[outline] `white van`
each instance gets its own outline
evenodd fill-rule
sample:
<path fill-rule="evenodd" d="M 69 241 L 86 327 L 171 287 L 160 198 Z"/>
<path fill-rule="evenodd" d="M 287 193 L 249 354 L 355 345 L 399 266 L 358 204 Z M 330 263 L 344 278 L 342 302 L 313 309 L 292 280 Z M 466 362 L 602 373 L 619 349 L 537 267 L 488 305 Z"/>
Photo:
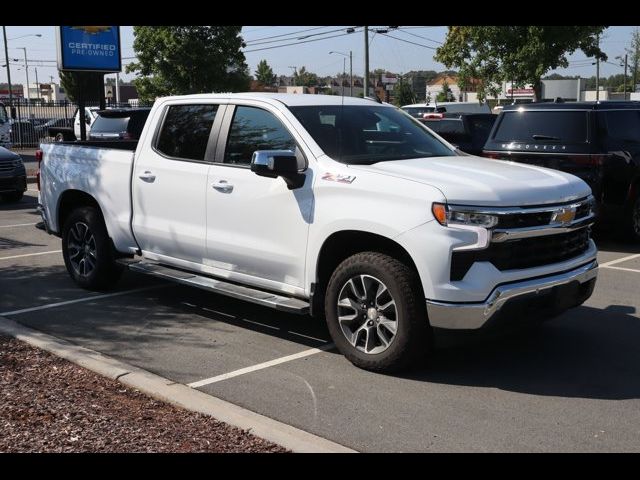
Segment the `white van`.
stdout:
<path fill-rule="evenodd" d="M 477 102 L 436 102 L 431 103 L 415 104 L 403 106 L 400 108 L 416 118 L 423 118 L 424 114 L 431 113 L 492 113 L 489 105 L 485 103 L 481 104 Z"/>
<path fill-rule="evenodd" d="M 11 131 L 9 118 L 4 104 L 0 102 L 0 146 L 3 146 L 9 148 L 11 145 L 10 131 Z"/>

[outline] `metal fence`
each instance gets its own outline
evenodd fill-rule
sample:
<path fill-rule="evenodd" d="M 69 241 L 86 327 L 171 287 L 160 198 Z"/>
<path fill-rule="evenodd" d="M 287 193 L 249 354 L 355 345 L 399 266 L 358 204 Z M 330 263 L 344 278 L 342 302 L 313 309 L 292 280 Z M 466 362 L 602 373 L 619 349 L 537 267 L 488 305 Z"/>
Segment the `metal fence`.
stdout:
<path fill-rule="evenodd" d="M 53 127 L 74 128 L 74 117 L 77 111 L 77 103 L 65 101 L 51 102 L 39 102 L 33 99 L 29 104 L 23 100 L 14 101 L 13 105 L 5 104 L 11 127 L 10 140 L 12 149 L 24 149 L 37 148 L 40 143 L 55 142 L 55 138 L 49 135 L 49 128 Z M 136 103 L 117 104 L 113 102 L 107 102 L 107 108 L 149 106 L 148 104 Z M 99 102 L 86 102 L 86 106 L 90 108 L 99 108 Z"/>

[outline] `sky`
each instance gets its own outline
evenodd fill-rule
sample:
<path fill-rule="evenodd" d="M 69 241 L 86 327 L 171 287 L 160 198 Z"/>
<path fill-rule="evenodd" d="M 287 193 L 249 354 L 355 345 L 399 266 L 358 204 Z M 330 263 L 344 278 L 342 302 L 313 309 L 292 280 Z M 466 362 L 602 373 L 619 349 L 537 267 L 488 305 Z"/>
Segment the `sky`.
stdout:
<path fill-rule="evenodd" d="M 320 76 L 335 75 L 344 70 L 349 73 L 349 60 L 346 56 L 328 53 L 336 50 L 347 55 L 352 52 L 354 75 L 362 75 L 364 71 L 364 36 L 361 28 L 352 34 L 346 34 L 347 26 L 245 26 L 241 32 L 248 46 L 244 49 L 249 68 L 253 74 L 259 61 L 265 58 L 277 75 L 289 75 L 303 66 Z M 436 49 L 445 39 L 447 28 L 443 26 L 400 26 L 399 30 L 382 33 L 369 32 L 370 58 L 370 69 L 382 68 L 397 73 L 403 73 L 413 70 L 445 70 L 445 66 L 432 60 Z M 27 48 L 30 82 L 35 83 L 36 68 L 39 82 L 59 81 L 56 62 L 55 26 L 6 26 L 7 33 L 12 83 L 25 83 L 24 52 L 20 47 Z M 600 74 L 604 77 L 625 71 L 614 57 L 624 54 L 624 48 L 629 44 L 634 26 L 614 26 L 606 30 L 601 41 L 601 46 L 609 58 L 608 63 L 600 63 Z M 596 68 L 582 52 L 577 52 L 569 57 L 571 67 L 548 72 L 588 77 L 596 74 Z M 133 39 L 133 26 L 121 26 L 121 36 L 123 65 L 134 60 Z M 0 82 L 7 82 L 6 68 L 0 68 Z M 4 45 L 1 41 L 0 65 L 5 65 Z M 121 79 L 128 80 L 134 77 L 130 74 L 122 74 Z M 371 29 L 381 29 L 385 26 L 375 26 Z M 280 46 L 287 43 L 296 43 L 289 46 Z"/>

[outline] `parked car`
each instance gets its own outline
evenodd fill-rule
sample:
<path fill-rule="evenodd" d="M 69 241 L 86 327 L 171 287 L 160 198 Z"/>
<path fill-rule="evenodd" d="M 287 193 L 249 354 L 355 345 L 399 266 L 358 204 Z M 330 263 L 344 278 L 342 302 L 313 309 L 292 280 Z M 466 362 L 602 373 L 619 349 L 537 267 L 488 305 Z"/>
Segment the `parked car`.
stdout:
<path fill-rule="evenodd" d="M 506 106 L 499 116 L 485 145 L 483 156 L 546 167 L 573 174 L 584 180 L 591 188 L 597 203 L 598 222 L 603 225 L 623 227 L 631 238 L 640 243 L 640 102 L 606 102 L 551 103 L 536 103 Z"/>
<path fill-rule="evenodd" d="M 441 118 L 433 117 L 419 120 L 436 133 L 463 152 L 473 155 L 481 155 L 485 144 L 497 116 L 491 113 L 473 114 L 460 113 L 458 114 L 442 114 Z"/>
<path fill-rule="evenodd" d="M 151 108 L 127 108 L 125 109 L 120 109 L 98 110 L 98 115 L 93 124 L 91 130 L 89 137 L 90 140 L 135 140 L 139 139 Z"/>
<path fill-rule="evenodd" d="M 417 104 L 403 106 L 400 108 L 416 118 L 421 119 L 434 113 L 491 113 L 491 110 L 487 103 L 469 102 L 435 102 L 433 103 Z"/>
<path fill-rule="evenodd" d="M 49 127 L 48 132 L 48 136 L 53 137 L 57 142 L 68 141 L 72 141 L 81 138 L 80 117 L 80 110 L 76 108 L 73 118 L 73 123 L 72 127 Z M 97 117 L 98 107 L 85 107 L 85 114 L 86 136 L 88 138 L 94 121 Z"/>
<path fill-rule="evenodd" d="M 35 127 L 35 131 L 40 139 L 49 136 L 49 129 L 59 127 L 68 129 L 73 127 L 73 118 L 53 118 L 55 119 L 50 119 L 46 122 L 42 124 Z"/>
<path fill-rule="evenodd" d="M 26 170 L 21 156 L 3 147 L 0 147 L 0 195 L 4 201 L 18 201 L 22 199 L 24 192 L 27 188 L 26 177 Z"/>
<path fill-rule="evenodd" d="M 334 344 L 355 366 L 378 371 L 398 370 L 417 361 L 430 349 L 431 328 L 474 329 L 521 322 L 530 313 L 539 321 L 582 303 L 592 294 L 597 274 L 596 246 L 589 236 L 593 217 L 591 191 L 586 183 L 570 174 L 462 154 L 396 108 L 363 99 L 317 95 L 247 93 L 241 94 L 205 94 L 160 98 L 154 103 L 139 141 L 52 143 L 42 145 L 40 209 L 47 232 L 60 236 L 65 265 L 72 279 L 84 289 L 111 289 L 125 268 L 280 310 L 300 314 L 324 315 Z M 574 219 L 561 224 L 550 220 L 565 213 L 567 205 L 577 205 Z"/>
<path fill-rule="evenodd" d="M 10 137 L 12 144 L 18 144 L 29 147 L 37 146 L 39 143 L 39 139 L 34 126 L 30 121 L 26 120 L 16 121 L 18 120 L 12 120 L 10 127 Z"/>

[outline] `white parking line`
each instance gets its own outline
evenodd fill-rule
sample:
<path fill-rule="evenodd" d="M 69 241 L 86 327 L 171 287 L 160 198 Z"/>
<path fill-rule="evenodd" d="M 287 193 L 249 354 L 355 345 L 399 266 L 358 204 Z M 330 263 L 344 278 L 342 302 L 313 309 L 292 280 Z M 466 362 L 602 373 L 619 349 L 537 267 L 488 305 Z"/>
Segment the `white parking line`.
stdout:
<path fill-rule="evenodd" d="M 14 227 L 31 226 L 36 225 L 36 223 L 26 223 L 24 224 L 3 225 L 0 225 L 0 228 L 10 228 Z"/>
<path fill-rule="evenodd" d="M 108 294 L 98 295 L 72 300 L 42 305 L 40 306 L 5 312 L 0 312 L 0 316 L 10 316 L 57 307 L 66 305 L 79 303 L 113 297 L 155 289 L 164 287 L 167 285 L 155 285 L 151 286 L 117 292 Z"/>
<path fill-rule="evenodd" d="M 600 265 L 601 268 L 606 267 L 608 267 L 615 264 L 620 263 L 640 257 L 640 252 L 639 254 L 635 254 L 624 257 L 611 261 L 604 263 Z"/>
<path fill-rule="evenodd" d="M 603 268 L 605 268 L 617 270 L 633 272 L 638 273 L 640 273 L 640 270 L 636 269 L 632 269 L 623 267 L 609 266 L 607 266 Z"/>
<path fill-rule="evenodd" d="M 307 335 L 302 334 L 297 332 L 291 331 L 286 332 L 288 333 L 302 337 L 309 339 L 310 339 L 321 342 L 327 342 L 328 340 L 315 337 Z"/>
<path fill-rule="evenodd" d="M 33 256 L 51 254 L 56 253 L 60 253 L 63 251 L 61 250 L 58 250 L 54 251 L 49 251 L 36 253 L 17 255 L 5 257 L 0 257 L 0 261 L 3 260 L 13 259 L 17 258 L 28 257 Z"/>
<path fill-rule="evenodd" d="M 268 328 L 276 330 L 280 330 L 280 328 L 278 327 L 254 321 L 243 318 L 241 318 L 242 321 L 257 325 Z"/>
<path fill-rule="evenodd" d="M 268 368 L 277 365 L 313 355 L 332 349 L 335 345 L 331 343 L 320 347 L 306 350 L 301 352 L 276 359 L 248 367 L 213 377 L 188 384 L 189 387 L 196 388 L 215 383 L 231 378 L 256 371 Z"/>

